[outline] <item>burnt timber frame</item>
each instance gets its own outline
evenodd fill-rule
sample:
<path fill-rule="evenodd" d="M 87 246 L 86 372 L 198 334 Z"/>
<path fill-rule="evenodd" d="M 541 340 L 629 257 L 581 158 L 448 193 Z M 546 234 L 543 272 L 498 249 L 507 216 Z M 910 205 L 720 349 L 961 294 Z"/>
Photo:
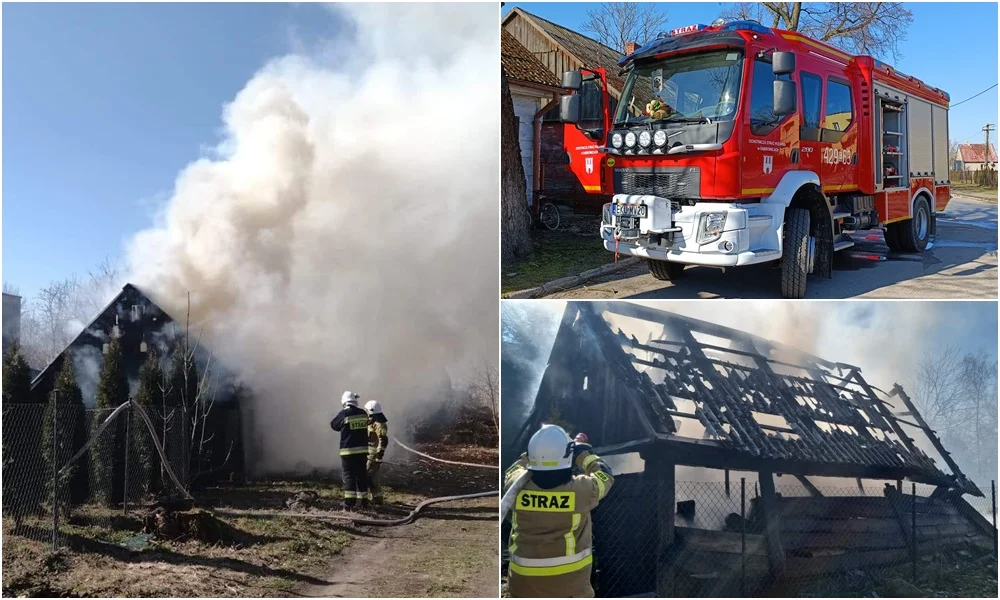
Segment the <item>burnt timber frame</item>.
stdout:
<path fill-rule="evenodd" d="M 654 451 L 676 465 L 782 474 L 897 480 L 906 479 L 980 496 L 982 492 L 964 476 L 946 453 L 942 454 L 954 474 L 945 474 L 904 432 L 888 401 L 881 399 L 861 375 L 860 367 L 830 361 L 738 330 L 628 302 L 568 302 L 531 413 L 514 442 L 518 449 L 526 448 L 529 436 L 546 420 L 589 434 L 602 454 Z M 637 319 L 663 332 L 644 343 L 612 327 L 603 314 Z M 674 418 L 697 419 L 707 432 L 702 439 L 680 437 Z M 939 451 L 943 447 L 906 397 L 909 413 Z M 789 426 L 767 425 L 754 419 L 753 412 L 782 418 Z M 660 384 L 636 366 L 660 368 L 665 374 Z M 696 333 L 728 340 L 728 346 L 698 341 Z M 694 403 L 694 413 L 680 410 L 675 399 Z"/>

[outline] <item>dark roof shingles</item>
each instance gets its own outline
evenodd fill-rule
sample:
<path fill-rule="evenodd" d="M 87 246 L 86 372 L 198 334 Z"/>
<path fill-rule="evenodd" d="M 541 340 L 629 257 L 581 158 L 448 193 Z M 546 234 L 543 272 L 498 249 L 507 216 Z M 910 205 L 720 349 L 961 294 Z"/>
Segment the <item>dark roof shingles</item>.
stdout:
<path fill-rule="evenodd" d="M 501 28 L 501 61 L 503 70 L 508 78 L 538 84 L 559 87 L 561 81 L 536 58 L 512 35 L 505 30 Z"/>
<path fill-rule="evenodd" d="M 619 92 L 624 88 L 624 80 L 618 76 L 619 69 L 617 63 L 624 55 L 588 37 L 526 11 L 521 11 L 535 22 L 566 51 L 583 61 L 585 67 L 592 68 L 604 67 L 607 71 L 608 84 Z"/>

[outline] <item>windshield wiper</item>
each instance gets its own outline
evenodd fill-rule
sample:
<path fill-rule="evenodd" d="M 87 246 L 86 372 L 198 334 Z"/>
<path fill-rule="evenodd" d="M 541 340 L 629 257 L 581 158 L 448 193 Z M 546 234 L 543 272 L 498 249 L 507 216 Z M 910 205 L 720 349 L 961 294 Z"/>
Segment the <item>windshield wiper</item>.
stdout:
<path fill-rule="evenodd" d="M 702 116 L 704 117 L 689 117 L 669 118 L 665 119 L 665 122 L 670 123 L 711 123 L 710 118 Z"/>

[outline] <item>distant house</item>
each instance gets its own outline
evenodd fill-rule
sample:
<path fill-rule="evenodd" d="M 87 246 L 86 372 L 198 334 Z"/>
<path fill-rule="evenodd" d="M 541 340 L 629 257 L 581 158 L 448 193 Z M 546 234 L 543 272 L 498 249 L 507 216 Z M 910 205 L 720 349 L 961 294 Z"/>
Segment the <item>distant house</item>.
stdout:
<path fill-rule="evenodd" d="M 608 90 L 612 99 L 612 112 L 616 106 L 625 82 L 618 74 L 617 62 L 624 56 L 615 50 L 579 33 L 515 7 L 501 20 L 501 28 L 511 39 L 502 36 L 502 50 L 505 44 L 513 56 L 514 52 L 524 54 L 514 46 L 515 41 L 537 63 L 542 65 L 555 79 L 546 79 L 558 87 L 563 72 L 586 68 L 594 69 L 602 67 L 607 70 Z M 529 189 L 538 190 L 546 196 L 572 203 L 578 207 L 599 208 L 604 201 L 603 197 L 586 193 L 575 176 L 566 167 L 567 162 L 563 144 L 563 124 L 558 121 L 558 107 L 554 105 L 542 120 L 538 170 L 539 182 L 529 178 Z M 584 120 L 595 118 L 594 111 L 599 111 L 600 103 L 596 87 L 583 89 Z M 528 105 L 525 101 L 521 111 L 527 113 Z M 522 137 L 522 157 L 524 157 L 524 141 Z M 522 117 L 522 132 L 524 129 L 524 117 Z M 526 174 L 534 172 L 526 168 Z M 531 157 L 525 163 L 530 165 Z"/>
<path fill-rule="evenodd" d="M 960 144 L 958 148 L 957 160 L 955 161 L 954 170 L 965 171 L 979 171 L 985 166 L 996 167 L 997 161 L 997 154 L 992 142 L 989 146 L 989 154 L 986 158 L 985 144 Z"/>
<path fill-rule="evenodd" d="M 10 343 L 20 341 L 21 314 L 21 297 L 14 294 L 2 293 L 2 352 L 5 356 Z"/>

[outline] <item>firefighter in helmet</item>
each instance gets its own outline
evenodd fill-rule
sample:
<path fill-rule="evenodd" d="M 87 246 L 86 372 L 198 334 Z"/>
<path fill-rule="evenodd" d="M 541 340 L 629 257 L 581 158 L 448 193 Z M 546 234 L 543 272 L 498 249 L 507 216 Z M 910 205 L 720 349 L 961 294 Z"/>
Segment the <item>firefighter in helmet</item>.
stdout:
<path fill-rule="evenodd" d="M 388 433 L 387 420 L 382 411 L 379 401 L 371 400 L 366 403 L 364 408 L 368 415 L 367 478 L 371 502 L 375 506 L 382 505 L 384 501 L 384 496 L 379 480 L 379 471 L 388 442 Z"/>
<path fill-rule="evenodd" d="M 366 466 L 366 459 L 368 451 L 367 436 L 368 422 L 369 418 L 367 412 L 358 405 L 360 395 L 350 391 L 344 391 L 341 400 L 342 408 L 331 422 L 331 428 L 340 433 L 340 454 L 343 476 L 344 510 L 352 510 L 359 504 L 363 510 L 369 505 Z"/>
<path fill-rule="evenodd" d="M 544 425 L 530 439 L 527 450 L 505 474 L 505 491 L 528 471 L 530 477 L 517 494 L 511 516 L 509 588 L 511 597 L 594 597 L 594 591 L 591 585 L 592 547 L 591 512 L 605 496 L 613 483 L 613 476 L 607 464 L 594 453 L 585 434 L 579 434 L 575 441 L 558 425 Z"/>

